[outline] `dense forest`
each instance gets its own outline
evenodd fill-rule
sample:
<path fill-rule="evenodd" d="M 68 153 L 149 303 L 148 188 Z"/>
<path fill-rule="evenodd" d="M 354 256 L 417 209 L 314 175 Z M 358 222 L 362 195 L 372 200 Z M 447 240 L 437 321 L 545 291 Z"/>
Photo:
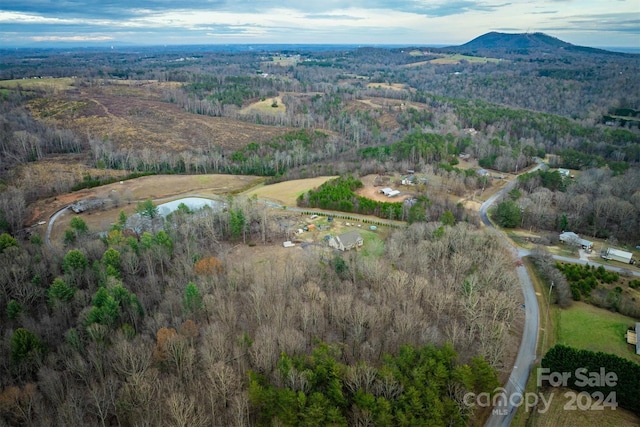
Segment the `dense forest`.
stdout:
<path fill-rule="evenodd" d="M 308 251 L 263 265 L 232 255 L 238 239 L 269 240 L 281 236 L 281 227 L 262 213 L 262 208 L 249 200 L 222 212 L 178 210 L 157 233 L 145 232 L 137 239 L 122 232 L 127 219 L 123 214 L 106 237 L 97 240 L 78 216 L 71 224 L 72 237 L 63 252 L 52 251 L 36 236 L 26 243 L 2 235 L 0 293 L 5 329 L 0 345 L 3 375 L 0 412 L 9 424 L 56 425 L 157 425 L 166 419 L 181 425 L 239 425 L 279 419 L 286 424 L 296 408 L 271 404 L 293 398 L 283 392 L 296 393 L 301 418 L 310 426 L 330 419 L 341 425 L 374 418 L 384 425 L 410 425 L 417 413 L 413 399 L 437 395 L 438 405 L 428 408 L 436 425 L 464 425 L 470 413 L 459 401 L 465 390 L 484 390 L 495 385 L 497 371 L 509 363 L 504 352 L 512 340 L 509 332 L 522 314 L 517 311 L 517 284 L 511 264 L 496 236 L 468 225 L 444 226 L 438 223 L 420 223 L 394 233 L 382 259 L 366 257 L 355 252 L 343 257 L 326 252 Z M 438 375 L 428 390 L 422 390 L 406 372 L 424 365 L 425 375 Z M 140 209 L 152 215 L 153 204 Z"/>

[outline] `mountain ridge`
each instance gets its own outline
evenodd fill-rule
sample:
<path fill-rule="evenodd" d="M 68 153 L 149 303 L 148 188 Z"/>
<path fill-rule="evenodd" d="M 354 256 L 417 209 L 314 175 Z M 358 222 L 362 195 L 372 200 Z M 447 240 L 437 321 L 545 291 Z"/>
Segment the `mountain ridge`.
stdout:
<path fill-rule="evenodd" d="M 626 53 L 617 52 L 596 48 L 571 44 L 560 39 L 541 32 L 525 33 L 505 33 L 493 31 L 477 37 L 468 42 L 461 45 L 442 48 L 442 50 L 464 53 L 485 53 L 494 52 L 518 54 L 524 54 L 528 55 L 534 53 L 555 54 L 566 53 L 586 53 L 610 55 L 630 55 Z"/>

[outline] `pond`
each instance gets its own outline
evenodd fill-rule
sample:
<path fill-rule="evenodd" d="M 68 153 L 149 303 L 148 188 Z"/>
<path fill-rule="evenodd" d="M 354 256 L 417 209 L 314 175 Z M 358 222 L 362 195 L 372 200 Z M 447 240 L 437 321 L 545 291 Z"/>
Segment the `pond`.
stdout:
<path fill-rule="evenodd" d="M 158 212 L 161 216 L 165 217 L 171 213 L 178 209 L 179 205 L 184 204 L 193 211 L 201 209 L 207 206 L 214 210 L 222 210 L 227 205 L 223 202 L 204 198 L 194 197 L 189 197 L 176 200 L 158 205 Z"/>

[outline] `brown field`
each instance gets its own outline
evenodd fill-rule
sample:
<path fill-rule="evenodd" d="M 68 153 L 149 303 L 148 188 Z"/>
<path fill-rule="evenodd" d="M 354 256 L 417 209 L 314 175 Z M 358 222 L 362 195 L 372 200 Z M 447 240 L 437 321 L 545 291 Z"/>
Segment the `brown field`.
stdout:
<path fill-rule="evenodd" d="M 597 426 L 600 427 L 631 427 L 640 425 L 640 418 L 628 411 L 618 408 L 613 410 L 604 406 L 603 410 L 565 410 L 565 404 L 570 403 L 569 398 L 563 395 L 567 392 L 573 392 L 569 389 L 559 388 L 554 388 L 551 404 L 547 412 L 543 414 L 537 413 L 531 415 L 528 425 L 534 425 L 537 427 L 554 427 L 558 426 L 569 427 Z M 545 399 L 549 400 L 550 394 L 550 390 L 545 393 Z"/>
<path fill-rule="evenodd" d="M 427 64 L 431 61 L 418 61 L 420 62 L 416 62 L 407 64 L 406 63 L 403 67 L 407 68 L 416 67 L 422 66 Z"/>
<path fill-rule="evenodd" d="M 30 79 L 20 79 L 0 81 L 0 88 L 13 89 L 19 88 L 27 90 L 33 89 L 37 89 L 49 91 L 51 90 L 56 91 L 66 90 L 70 89 L 75 81 L 75 78 L 34 78 Z"/>
<path fill-rule="evenodd" d="M 397 114 L 405 109 L 412 108 L 421 111 L 427 109 L 427 105 L 423 104 L 388 98 L 373 97 L 351 101 L 345 108 L 346 111 L 377 111 L 382 114 L 376 120 L 380 128 L 387 130 L 398 129 L 400 125 L 397 120 Z"/>
<path fill-rule="evenodd" d="M 254 195 L 261 199 L 268 200 L 286 206 L 296 206 L 297 197 L 301 194 L 311 189 L 318 187 L 325 182 L 338 176 L 327 176 L 296 180 L 289 181 L 268 185 L 261 185 L 244 192 L 242 194 L 250 197 Z"/>
<path fill-rule="evenodd" d="M 368 83 L 367 86 L 369 88 L 380 89 L 384 89 L 400 91 L 404 91 L 408 89 L 406 85 L 405 84 L 395 83 L 388 84 L 384 83 Z"/>
<path fill-rule="evenodd" d="M 240 110 L 240 114 L 249 114 L 257 112 L 269 114 L 286 113 L 286 106 L 283 102 L 281 96 L 276 96 L 264 100 L 256 102 Z M 277 107 L 272 106 L 274 100 L 278 101 L 277 102 Z"/>
<path fill-rule="evenodd" d="M 91 230 L 101 230 L 115 220 L 119 211 L 124 210 L 128 215 L 135 210 L 136 201 L 150 199 L 160 202 L 166 202 L 180 197 L 193 196 L 211 197 L 234 194 L 247 188 L 258 184 L 263 178 L 251 176 L 213 174 L 215 175 L 160 175 L 144 177 L 107 185 L 90 189 L 85 189 L 37 202 L 29 207 L 32 213 L 32 221 L 36 222 L 42 220 L 47 221 L 51 215 L 63 207 L 80 200 L 94 197 L 108 199 L 115 196 L 120 202 L 119 206 L 107 210 L 81 214 Z M 56 223 L 52 236 L 53 240 L 63 232 L 71 217 L 75 215 L 70 211 L 61 216 Z"/>
<path fill-rule="evenodd" d="M 109 138 L 117 148 L 140 150 L 145 149 L 153 150 L 162 147 L 163 151 L 178 153 L 199 148 L 205 149 L 213 145 L 234 149 L 240 148 L 251 142 L 263 142 L 276 136 L 289 132 L 290 128 L 258 125 L 220 117 L 212 117 L 188 113 L 176 105 L 162 101 L 163 91 L 171 87 L 172 85 L 150 81 L 133 84 L 124 82 L 103 86 L 75 88 L 54 97 L 45 96 L 32 101 L 29 106 L 35 117 L 73 130 L 82 135 L 87 135 L 98 139 Z"/>

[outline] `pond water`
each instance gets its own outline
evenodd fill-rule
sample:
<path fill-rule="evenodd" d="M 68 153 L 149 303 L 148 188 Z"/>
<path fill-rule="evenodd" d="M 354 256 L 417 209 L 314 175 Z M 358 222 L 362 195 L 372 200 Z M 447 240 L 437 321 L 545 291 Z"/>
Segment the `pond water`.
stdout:
<path fill-rule="evenodd" d="M 206 206 L 210 207 L 214 210 L 222 210 L 227 205 L 223 202 L 209 199 L 194 197 L 186 198 L 180 199 L 158 205 L 158 210 L 159 214 L 165 217 L 174 211 L 177 210 L 179 205 L 183 203 L 193 211 L 198 210 Z"/>

